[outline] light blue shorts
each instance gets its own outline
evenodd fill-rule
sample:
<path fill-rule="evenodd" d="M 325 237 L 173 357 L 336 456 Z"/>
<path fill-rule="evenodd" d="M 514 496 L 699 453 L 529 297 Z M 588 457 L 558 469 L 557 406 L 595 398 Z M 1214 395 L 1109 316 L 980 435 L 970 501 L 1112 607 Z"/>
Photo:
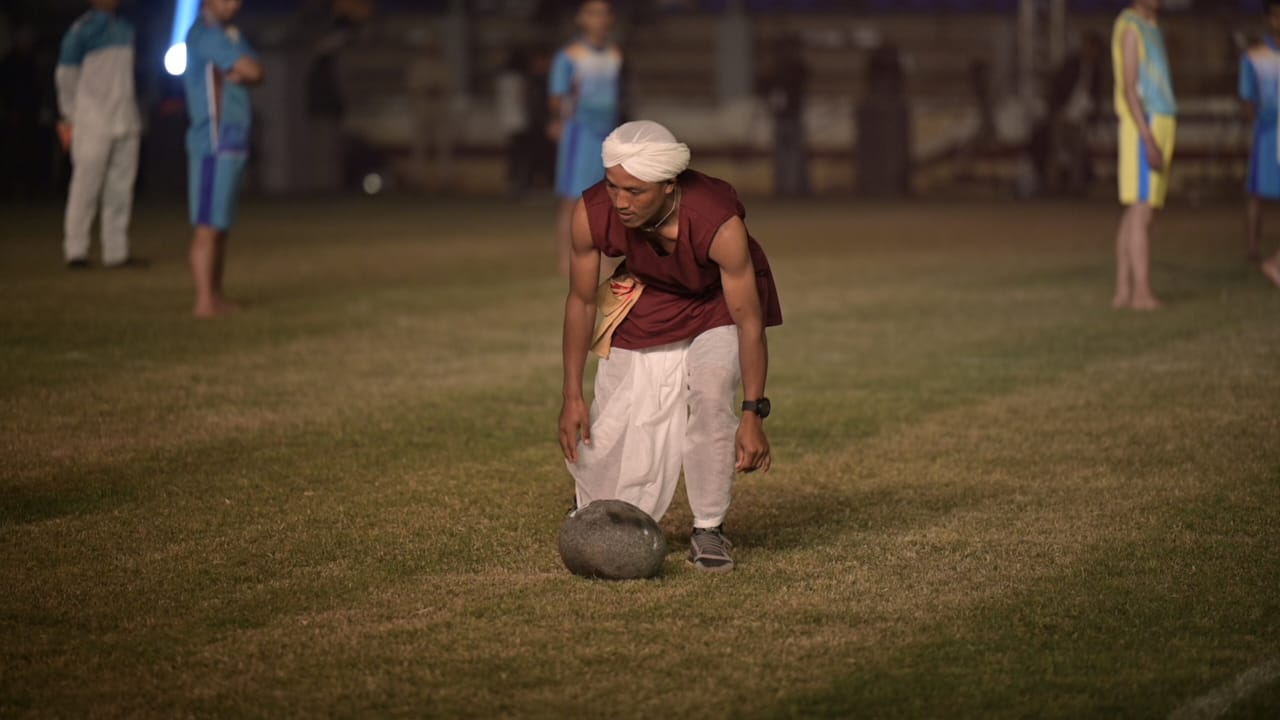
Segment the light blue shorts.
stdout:
<path fill-rule="evenodd" d="M 189 153 L 189 201 L 192 226 L 210 226 L 220 231 L 230 230 L 235 218 L 240 181 L 248 154 L 237 152 L 233 153 L 211 153 L 201 154 Z"/>

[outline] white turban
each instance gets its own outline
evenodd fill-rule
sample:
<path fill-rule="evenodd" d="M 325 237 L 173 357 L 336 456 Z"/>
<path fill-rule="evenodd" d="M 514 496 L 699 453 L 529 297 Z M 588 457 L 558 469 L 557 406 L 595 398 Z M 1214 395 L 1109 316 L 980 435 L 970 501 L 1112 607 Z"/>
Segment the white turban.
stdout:
<path fill-rule="evenodd" d="M 690 151 L 687 145 L 677 142 L 673 134 L 661 124 L 651 121 L 632 121 L 619 126 L 603 141 L 602 158 L 604 167 L 609 168 L 621 165 L 627 172 L 642 182 L 661 182 L 673 179 L 688 167 L 690 160 Z"/>

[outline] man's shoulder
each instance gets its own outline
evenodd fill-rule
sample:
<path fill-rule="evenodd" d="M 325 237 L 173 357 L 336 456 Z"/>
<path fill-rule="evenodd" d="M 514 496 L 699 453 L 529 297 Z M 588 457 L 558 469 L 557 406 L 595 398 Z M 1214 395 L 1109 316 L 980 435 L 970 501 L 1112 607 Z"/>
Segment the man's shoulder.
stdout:
<path fill-rule="evenodd" d="M 737 213 L 739 199 L 736 189 L 727 181 L 693 170 L 687 170 L 681 175 L 680 182 L 681 191 L 694 209 L 703 214 L 720 215 L 729 212 Z"/>
<path fill-rule="evenodd" d="M 614 211 L 612 202 L 605 187 L 603 180 L 587 188 L 581 195 L 580 202 L 585 213 L 593 244 L 598 249 L 605 251 L 605 246 L 609 244 L 608 238 L 616 232 L 613 221 L 616 216 Z"/>
<path fill-rule="evenodd" d="M 695 235 L 709 241 L 724 224 L 735 217 L 745 218 L 745 211 L 739 199 L 736 189 L 726 181 L 695 171 L 687 171 L 681 176 L 682 208 L 689 213 L 691 224 L 695 231 Z"/>
<path fill-rule="evenodd" d="M 186 43 L 190 46 L 200 41 L 205 35 L 208 29 L 206 25 L 201 19 L 197 19 L 188 30 L 186 36 Z"/>
<path fill-rule="evenodd" d="M 111 35 L 115 34 L 132 33 L 132 25 L 124 20 L 101 11 L 91 9 L 80 16 L 74 21 L 68 30 L 67 34 L 76 36 L 91 43 L 109 40 Z"/>
<path fill-rule="evenodd" d="M 95 10 L 90 10 L 79 17 L 68 29 L 66 38 L 73 38 L 85 52 L 93 52 L 118 46 L 131 46 L 134 41 L 134 29 L 132 24 L 125 19 Z"/>

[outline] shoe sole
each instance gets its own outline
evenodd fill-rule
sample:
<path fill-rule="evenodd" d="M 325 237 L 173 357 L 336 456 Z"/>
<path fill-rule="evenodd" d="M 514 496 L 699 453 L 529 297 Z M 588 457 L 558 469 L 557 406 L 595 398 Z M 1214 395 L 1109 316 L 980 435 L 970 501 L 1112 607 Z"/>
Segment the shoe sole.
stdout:
<path fill-rule="evenodd" d="M 736 565 L 735 563 L 730 563 L 726 565 L 714 567 L 701 565 L 694 561 L 686 559 L 686 562 L 694 568 L 702 572 L 715 573 L 727 573 L 733 571 Z"/>

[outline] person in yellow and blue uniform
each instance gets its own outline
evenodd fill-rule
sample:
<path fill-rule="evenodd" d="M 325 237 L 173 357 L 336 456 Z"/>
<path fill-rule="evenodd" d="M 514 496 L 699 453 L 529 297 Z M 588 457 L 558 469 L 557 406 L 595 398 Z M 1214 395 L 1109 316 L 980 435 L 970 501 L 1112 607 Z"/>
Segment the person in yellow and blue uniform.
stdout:
<path fill-rule="evenodd" d="M 1149 286 L 1149 229 L 1155 210 L 1164 206 L 1175 140 L 1177 107 L 1163 38 L 1157 22 L 1160 0 L 1136 0 L 1131 7 L 1123 11 L 1115 22 L 1112 37 L 1113 68 L 1115 75 L 1115 109 L 1119 119 L 1118 166 L 1119 199 L 1126 207 L 1117 236 L 1117 278 L 1113 307 L 1139 310 L 1153 310 L 1162 307 Z"/>

